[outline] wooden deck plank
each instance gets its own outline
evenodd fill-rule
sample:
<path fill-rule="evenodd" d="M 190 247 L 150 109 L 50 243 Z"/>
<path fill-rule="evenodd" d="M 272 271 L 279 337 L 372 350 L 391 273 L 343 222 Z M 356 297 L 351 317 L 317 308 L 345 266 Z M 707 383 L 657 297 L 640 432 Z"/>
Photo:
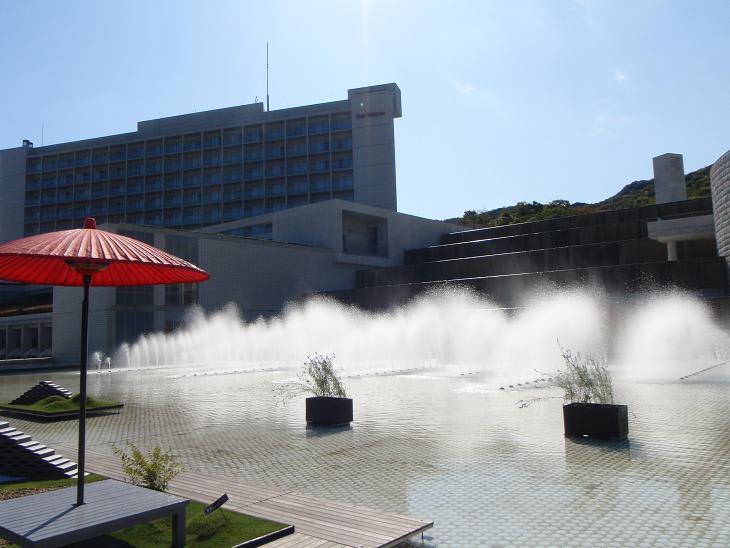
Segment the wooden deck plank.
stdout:
<path fill-rule="evenodd" d="M 324 540 L 299 533 L 295 533 L 291 535 L 267 544 L 266 548 L 329 548 L 342 547 L 345 545 L 337 545 L 325 540 Z"/>
<path fill-rule="evenodd" d="M 355 520 L 364 520 L 374 524 L 382 524 L 391 527 L 417 527 L 429 523 L 425 520 L 422 520 L 400 516 L 394 517 L 390 515 L 385 515 L 369 509 L 364 509 L 343 504 L 309 498 L 304 500 L 289 493 L 276 498 L 276 502 L 309 508 L 316 508 L 321 511 L 325 512 L 335 512 L 344 517 L 349 517 Z"/>
<path fill-rule="evenodd" d="M 352 504 L 326 500 L 297 492 L 272 489 L 234 479 L 188 472 L 183 472 L 170 483 L 169 491 L 195 500 L 212 501 L 225 492 L 229 497 L 226 507 L 238 512 L 295 526 L 297 532 L 268 545 L 277 548 L 318 548 L 352 546 L 392 546 L 433 526 L 433 522 L 392 513 L 383 512 Z M 121 467 L 114 457 L 92 450 L 87 452 L 87 469 L 114 478 L 123 479 Z M 67 455 L 76 455 L 73 447 L 62 447 L 62 452 Z"/>
<path fill-rule="evenodd" d="M 318 520 L 275 510 L 270 508 L 262 508 L 257 504 L 246 509 L 247 513 L 261 518 L 292 524 L 299 532 L 328 540 L 333 540 L 352 546 L 370 546 L 374 547 L 386 545 L 393 537 L 386 535 L 373 534 L 356 528 L 352 528 L 322 520 Z"/>
<path fill-rule="evenodd" d="M 359 530 L 366 533 L 379 534 L 385 536 L 401 534 L 404 528 L 397 525 L 381 523 L 374 523 L 365 517 L 354 517 L 332 512 L 332 511 L 309 506 L 293 505 L 289 504 L 280 497 L 279 498 L 267 500 L 256 504 L 256 507 L 270 508 L 280 512 L 299 517 L 319 520 L 341 526 Z"/>

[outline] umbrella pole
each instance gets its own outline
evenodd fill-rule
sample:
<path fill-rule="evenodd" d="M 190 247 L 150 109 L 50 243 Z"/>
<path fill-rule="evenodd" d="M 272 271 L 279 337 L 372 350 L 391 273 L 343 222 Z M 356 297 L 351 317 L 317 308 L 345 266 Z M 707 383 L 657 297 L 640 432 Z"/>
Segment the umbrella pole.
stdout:
<path fill-rule="evenodd" d="M 77 470 L 77 506 L 84 505 L 84 485 L 85 463 L 85 436 L 87 397 L 87 366 L 88 344 L 89 289 L 91 281 L 91 275 L 83 275 L 84 287 L 84 294 L 82 304 L 82 323 L 80 357 L 80 386 L 79 397 L 80 401 L 79 420 L 78 457 Z"/>

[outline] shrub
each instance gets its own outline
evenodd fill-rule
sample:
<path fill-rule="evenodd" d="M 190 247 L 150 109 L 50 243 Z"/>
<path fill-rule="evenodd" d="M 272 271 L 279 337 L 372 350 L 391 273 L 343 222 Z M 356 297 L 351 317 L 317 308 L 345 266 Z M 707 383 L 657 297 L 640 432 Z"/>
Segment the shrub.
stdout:
<path fill-rule="evenodd" d="M 278 385 L 275 389 L 284 401 L 303 393 L 311 394 L 317 397 L 347 397 L 346 390 L 335 370 L 333 365 L 334 355 L 324 355 L 316 353 L 313 356 L 308 356 L 300 373 L 297 381 Z"/>
<path fill-rule="evenodd" d="M 120 457 L 125 478 L 134 485 L 142 486 L 157 491 L 165 491 L 170 481 L 181 472 L 182 468 L 176 456 L 169 453 L 163 453 L 159 445 L 145 454 L 136 446 L 130 442 L 125 443 L 130 451 L 129 455 L 115 445 L 112 446 L 115 454 Z"/>
<path fill-rule="evenodd" d="M 614 400 L 612 381 L 607 366 L 605 357 L 583 356 L 579 353 L 575 354 L 561 347 L 561 353 L 566 365 L 566 370 L 557 374 L 555 378 L 556 385 L 564 390 L 564 399 L 569 402 L 580 403 L 594 403 L 611 404 Z"/>

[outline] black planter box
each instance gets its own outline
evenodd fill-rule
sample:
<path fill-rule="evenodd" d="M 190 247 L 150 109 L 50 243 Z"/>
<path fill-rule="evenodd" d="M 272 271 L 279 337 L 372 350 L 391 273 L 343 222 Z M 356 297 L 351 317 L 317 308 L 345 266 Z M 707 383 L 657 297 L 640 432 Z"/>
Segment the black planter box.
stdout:
<path fill-rule="evenodd" d="M 586 437 L 605 439 L 626 439 L 628 435 L 628 410 L 626 405 L 585 403 L 570 403 L 563 406 L 565 437 Z"/>
<path fill-rule="evenodd" d="M 353 419 L 353 401 L 351 398 L 329 397 L 308 397 L 306 400 L 306 421 L 312 425 L 335 426 L 339 426 L 349 424 Z"/>

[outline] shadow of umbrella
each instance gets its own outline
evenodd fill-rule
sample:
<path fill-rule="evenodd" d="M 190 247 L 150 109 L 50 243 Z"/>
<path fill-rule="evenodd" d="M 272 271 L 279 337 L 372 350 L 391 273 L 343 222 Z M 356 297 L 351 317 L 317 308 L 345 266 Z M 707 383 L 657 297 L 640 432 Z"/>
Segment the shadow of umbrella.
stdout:
<path fill-rule="evenodd" d="M 190 283 L 197 283 L 207 280 L 209 276 L 205 271 L 190 263 L 154 247 L 129 237 L 96 229 L 95 218 L 86 218 L 83 228 L 42 234 L 0 244 L 0 280 L 32 284 L 63 286 L 82 286 L 84 290 L 82 306 L 80 364 L 80 398 L 77 485 L 77 505 L 84 504 L 85 440 L 88 334 L 89 290 L 91 286 L 127 286 Z"/>

